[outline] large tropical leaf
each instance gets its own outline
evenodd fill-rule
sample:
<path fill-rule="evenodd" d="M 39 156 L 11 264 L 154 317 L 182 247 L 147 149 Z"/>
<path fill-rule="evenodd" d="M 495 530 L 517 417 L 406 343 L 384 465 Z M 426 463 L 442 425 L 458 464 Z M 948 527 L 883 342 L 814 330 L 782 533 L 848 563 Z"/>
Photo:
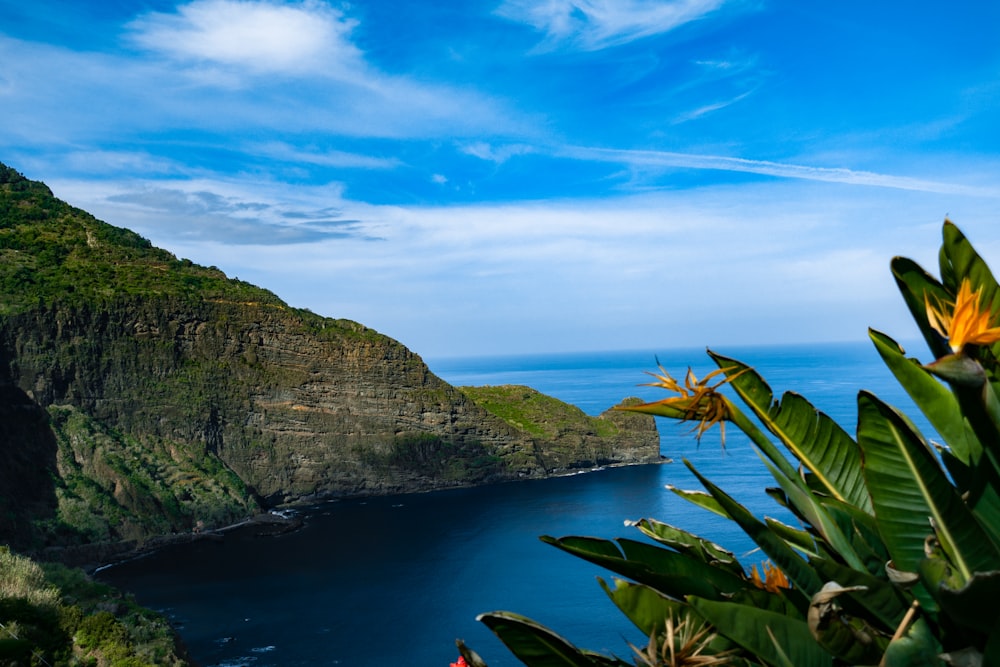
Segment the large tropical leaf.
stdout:
<path fill-rule="evenodd" d="M 695 558 L 707 564 L 715 566 L 741 576 L 744 569 L 733 553 L 710 541 L 679 528 L 654 519 L 644 518 L 633 524 L 644 534 L 656 541 Z"/>
<path fill-rule="evenodd" d="M 943 611 L 947 613 L 964 627 L 976 629 L 984 634 L 988 634 L 1000 626 L 1000 570 L 990 572 L 977 572 L 962 588 L 955 590 L 943 586 L 938 592 L 938 600 Z"/>
<path fill-rule="evenodd" d="M 917 618 L 904 635 L 892 641 L 885 651 L 880 667 L 941 667 L 941 661 L 938 656 L 941 650 L 940 646 L 925 618 Z"/>
<path fill-rule="evenodd" d="M 739 590 L 747 585 L 746 580 L 722 569 L 713 567 L 687 555 L 646 543 L 620 538 L 614 542 L 598 538 L 575 536 L 556 538 L 549 536 L 541 536 L 543 541 L 569 553 L 638 582 L 648 585 L 669 596 L 681 599 L 685 596 L 692 595 L 714 599 L 725 593 L 731 593 Z"/>
<path fill-rule="evenodd" d="M 789 595 L 794 599 L 803 595 L 810 597 L 822 587 L 822 582 L 803 557 L 790 546 L 765 523 L 759 520 L 748 510 L 698 472 L 690 462 L 685 460 L 685 464 L 719 503 L 728 514 L 790 580 L 801 593 L 796 597 L 797 591 L 789 591 Z M 800 599 L 797 606 L 804 610 L 808 605 L 808 599 Z"/>
<path fill-rule="evenodd" d="M 924 542 L 929 535 L 936 534 L 949 558 L 965 581 L 975 572 L 1000 568 L 1000 554 L 946 477 L 931 449 L 903 416 L 868 392 L 861 392 L 858 397 L 859 413 L 858 438 L 865 457 L 864 473 L 872 496 L 878 526 L 898 570 L 916 572 L 924 556 Z"/>
<path fill-rule="evenodd" d="M 926 310 L 925 295 L 931 295 L 935 300 L 946 301 L 953 298 L 940 282 L 912 260 L 897 256 L 891 262 L 891 269 L 902 296 L 935 359 L 943 357 L 952 352 L 946 341 L 930 325 Z"/>
<path fill-rule="evenodd" d="M 787 525 L 771 517 L 765 517 L 765 523 L 771 530 L 788 544 L 798 550 L 810 556 L 814 556 L 818 555 L 817 547 L 814 536 L 807 531 Z"/>
<path fill-rule="evenodd" d="M 777 437 L 799 462 L 811 471 L 824 491 L 833 497 L 868 510 L 871 506 L 861 473 L 860 452 L 856 442 L 829 416 L 818 410 L 801 395 L 787 391 L 777 403 L 769 386 L 753 369 L 735 360 L 709 351 L 710 355 L 732 380 L 730 384 L 768 430 Z"/>
<path fill-rule="evenodd" d="M 885 579 L 848 567 L 829 559 L 815 558 L 809 561 L 824 581 L 835 581 L 846 588 L 865 587 L 864 593 L 846 595 L 843 603 L 848 610 L 872 622 L 880 623 L 884 629 L 892 631 L 897 627 L 909 608 L 910 602 L 900 590 Z"/>
<path fill-rule="evenodd" d="M 715 498 L 703 491 L 680 489 L 672 485 L 666 485 L 667 490 L 695 505 L 724 518 L 729 519 L 729 515 L 724 511 Z"/>
<path fill-rule="evenodd" d="M 493 631 L 515 656 L 529 667 L 623 667 L 631 664 L 578 648 L 562 637 L 529 618 L 510 612 L 499 611 L 482 614 L 476 618 Z"/>
<path fill-rule="evenodd" d="M 879 532 L 875 517 L 852 506 L 829 498 L 824 498 L 820 502 L 834 520 L 841 526 L 841 530 L 850 538 L 854 551 L 862 558 L 865 568 L 868 572 L 877 576 L 884 574 L 884 563 L 890 559 L 890 555 Z"/>
<path fill-rule="evenodd" d="M 906 358 L 904 349 L 891 338 L 870 328 L 869 335 L 882 359 L 901 385 L 957 458 L 968 466 L 981 457 L 982 447 L 969 425 L 963 417 L 956 397 L 950 389 L 925 369 L 917 360 Z"/>
<path fill-rule="evenodd" d="M 813 638 L 805 621 L 789 617 L 785 615 L 730 602 L 713 601 L 691 598 L 690 605 L 720 632 L 763 660 L 773 664 L 781 664 L 781 653 L 796 667 L 832 667 L 834 659 Z"/>
<path fill-rule="evenodd" d="M 660 592 L 646 585 L 615 578 L 613 589 L 604 579 L 598 578 L 600 585 L 614 603 L 636 626 L 646 636 L 663 631 L 666 620 L 671 617 L 681 619 L 693 616 L 699 624 L 703 619 L 695 614 L 685 602 L 664 595 Z"/>
<path fill-rule="evenodd" d="M 786 478 L 771 464 L 762 456 L 763 461 L 775 479 L 785 492 L 790 501 L 808 521 L 832 549 L 851 566 L 857 569 L 865 569 L 865 564 L 859 555 L 855 552 L 852 542 L 844 533 L 838 524 L 811 492 L 796 485 Z"/>
<path fill-rule="evenodd" d="M 866 619 L 846 612 L 841 603 L 848 596 L 864 587 L 845 587 L 832 580 L 824 585 L 823 589 L 812 598 L 808 617 L 808 624 L 811 632 L 818 643 L 840 660 L 851 665 L 873 665 L 880 659 L 886 646 L 889 642 L 889 635 L 872 626 Z"/>
<path fill-rule="evenodd" d="M 947 287 L 956 292 L 963 279 L 968 279 L 975 290 L 981 294 L 982 303 L 987 304 L 994 313 L 1000 308 L 1000 290 L 990 269 L 958 227 L 946 220 L 943 229 L 943 242 L 940 255 L 941 271 L 942 280 Z"/>

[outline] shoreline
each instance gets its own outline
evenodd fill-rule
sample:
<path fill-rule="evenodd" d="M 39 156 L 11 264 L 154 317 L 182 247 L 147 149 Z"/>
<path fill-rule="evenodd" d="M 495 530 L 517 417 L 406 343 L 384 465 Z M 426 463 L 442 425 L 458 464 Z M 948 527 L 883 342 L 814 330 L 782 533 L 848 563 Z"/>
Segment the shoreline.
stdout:
<path fill-rule="evenodd" d="M 302 528 L 306 521 L 298 515 L 298 511 L 325 503 L 355 500 L 374 497 L 404 496 L 414 493 L 423 494 L 484 485 L 471 485 L 437 487 L 416 491 L 382 494 L 355 494 L 333 497 L 303 497 L 287 503 L 283 503 L 258 514 L 233 523 L 205 530 L 154 536 L 140 542 L 128 541 L 49 548 L 36 556 L 45 560 L 55 560 L 73 567 L 79 567 L 92 576 L 121 564 L 142 558 L 170 546 L 204 540 L 222 540 L 229 532 L 252 527 L 270 527 L 258 533 L 258 537 L 273 537 Z M 658 461 L 623 463 L 611 463 L 599 466 L 564 469 L 541 478 L 510 480 L 499 483 L 530 482 L 594 473 L 609 469 L 674 463 L 672 458 L 661 455 Z"/>

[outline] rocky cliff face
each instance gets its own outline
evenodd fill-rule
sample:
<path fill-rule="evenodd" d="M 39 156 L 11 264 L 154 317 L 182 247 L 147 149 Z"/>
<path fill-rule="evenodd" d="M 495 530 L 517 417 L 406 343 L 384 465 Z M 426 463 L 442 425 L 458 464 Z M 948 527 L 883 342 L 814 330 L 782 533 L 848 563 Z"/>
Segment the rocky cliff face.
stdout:
<path fill-rule="evenodd" d="M 0 453 L 12 465 L 0 468 L 0 511 L 12 521 L 0 524 L 0 538 L 36 544 L 132 539 L 224 523 L 270 505 L 312 498 L 420 490 L 542 476 L 567 467 L 613 462 L 641 463 L 659 460 L 659 443 L 651 417 L 621 421 L 613 439 L 597 447 L 598 438 L 580 439 L 576 447 L 511 424 L 432 374 L 420 358 L 396 342 L 356 323 L 329 319 L 287 306 L 272 294 L 171 256 L 128 231 L 111 227 L 55 199 L 47 189 L 0 165 L 0 394 Z"/>

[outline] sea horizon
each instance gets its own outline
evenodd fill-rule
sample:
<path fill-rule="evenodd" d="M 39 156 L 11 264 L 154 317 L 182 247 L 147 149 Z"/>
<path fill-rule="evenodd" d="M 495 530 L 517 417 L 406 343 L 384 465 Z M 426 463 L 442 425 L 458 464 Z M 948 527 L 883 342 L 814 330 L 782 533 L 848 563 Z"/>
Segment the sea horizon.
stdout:
<path fill-rule="evenodd" d="M 520 664 L 476 618 L 479 613 L 504 609 L 532 617 L 581 647 L 627 658 L 629 644 L 644 641 L 598 586 L 595 576 L 612 582 L 613 574 L 539 542 L 539 535 L 644 538 L 626 522 L 648 517 L 686 528 L 733 551 L 747 567 L 763 559 L 749 539 L 734 525 L 691 505 L 665 488 L 701 489 L 686 461 L 757 515 L 793 521 L 763 490 L 774 483 L 747 440 L 735 429 L 728 430 L 724 449 L 716 427 L 696 441 L 689 424 L 657 419 L 662 453 L 674 463 L 609 468 L 591 473 L 432 492 L 326 502 L 298 510 L 305 527 L 287 535 L 256 539 L 251 531 L 235 531 L 221 540 L 171 546 L 147 557 L 101 571 L 100 577 L 134 594 L 140 603 L 169 615 L 196 660 L 205 667 L 290 667 L 320 664 L 365 666 L 374 662 L 436 666 L 455 660 L 454 639 L 463 639 L 493 667 L 511 667 Z M 430 362 L 431 370 L 450 383 L 526 384 L 596 415 L 630 393 L 663 398 L 663 389 L 637 386 L 656 365 L 645 351 L 620 351 L 601 354 L 505 355 L 503 365 L 494 357 Z M 918 418 L 874 349 L 859 342 L 828 345 L 746 347 L 719 351 L 755 366 L 777 395 L 787 390 L 801 393 L 853 435 L 858 391 L 866 388 Z M 657 356 L 672 374 L 715 368 L 703 351 L 667 350 Z"/>

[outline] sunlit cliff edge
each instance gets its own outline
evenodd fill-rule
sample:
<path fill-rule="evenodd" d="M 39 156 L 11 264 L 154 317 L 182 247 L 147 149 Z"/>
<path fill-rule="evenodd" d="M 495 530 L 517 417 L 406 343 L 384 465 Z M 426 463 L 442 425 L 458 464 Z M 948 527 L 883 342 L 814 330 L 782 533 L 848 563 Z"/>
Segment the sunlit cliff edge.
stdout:
<path fill-rule="evenodd" d="M 0 541 L 30 552 L 50 555 L 108 544 L 135 546 L 158 536 L 192 533 L 231 523 L 279 504 L 361 495 L 411 492 L 546 476 L 603 465 L 658 462 L 659 438 L 651 417 L 616 413 L 594 417 L 544 396 L 550 414 L 558 406 L 559 419 L 523 422 L 524 406 L 537 405 L 541 396 L 530 390 L 485 393 L 455 388 L 434 375 L 417 355 L 390 338 L 355 322 L 328 318 L 289 306 L 270 292 L 169 254 L 131 231 L 106 224 L 54 197 L 48 187 L 0 164 L 0 457 Z"/>

